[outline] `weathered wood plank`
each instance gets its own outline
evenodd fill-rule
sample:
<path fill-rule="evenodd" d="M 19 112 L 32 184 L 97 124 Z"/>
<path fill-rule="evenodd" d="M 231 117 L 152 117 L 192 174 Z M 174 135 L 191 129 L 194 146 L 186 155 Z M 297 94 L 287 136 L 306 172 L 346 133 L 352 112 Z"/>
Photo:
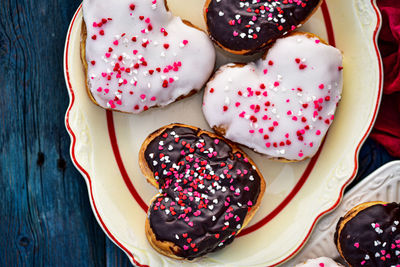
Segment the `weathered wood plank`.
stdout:
<path fill-rule="evenodd" d="M 106 261 L 106 265 L 112 267 L 116 266 L 125 267 L 132 266 L 128 258 L 123 251 L 116 246 L 108 239 L 106 241 L 106 256 L 107 254 Z"/>
<path fill-rule="evenodd" d="M 75 0 L 36 1 L 20 0 L 1 1 L 0 10 L 0 99 L 0 266 L 100 266 L 106 263 L 106 248 L 105 237 L 92 214 L 84 181 L 72 164 L 69 157 L 70 140 L 64 126 L 64 116 L 68 103 L 68 97 L 63 75 L 62 60 L 65 37 L 69 23 L 80 2 Z"/>

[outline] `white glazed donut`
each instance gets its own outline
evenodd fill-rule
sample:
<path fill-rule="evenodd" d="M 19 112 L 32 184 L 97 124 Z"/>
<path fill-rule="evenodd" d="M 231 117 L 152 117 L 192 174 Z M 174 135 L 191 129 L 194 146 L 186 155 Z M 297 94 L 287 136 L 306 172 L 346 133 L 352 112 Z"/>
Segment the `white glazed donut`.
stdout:
<path fill-rule="evenodd" d="M 179 18 L 167 11 L 164 0 L 83 0 L 83 14 L 87 35 L 84 45 L 85 60 L 87 64 L 87 85 L 91 98 L 99 105 L 104 108 L 131 113 L 138 113 L 155 106 L 164 106 L 201 89 L 209 78 L 213 70 L 215 61 L 215 49 L 206 34 L 195 28 L 187 25 Z"/>
<path fill-rule="evenodd" d="M 304 263 L 297 264 L 295 267 L 340 267 L 342 266 L 331 259 L 326 257 L 319 257 L 321 258 L 312 259 L 308 260 Z"/>
<path fill-rule="evenodd" d="M 307 33 L 296 33 L 277 40 L 262 59 L 246 65 L 230 64 L 221 67 L 206 86 L 203 105 L 203 113 L 210 126 L 219 133 L 231 140 L 249 147 L 272 158 L 277 158 L 292 161 L 298 161 L 311 157 L 317 152 L 322 140 L 333 120 L 336 107 L 341 97 L 343 81 L 342 68 L 342 56 L 339 50 L 323 42 L 317 36 Z"/>

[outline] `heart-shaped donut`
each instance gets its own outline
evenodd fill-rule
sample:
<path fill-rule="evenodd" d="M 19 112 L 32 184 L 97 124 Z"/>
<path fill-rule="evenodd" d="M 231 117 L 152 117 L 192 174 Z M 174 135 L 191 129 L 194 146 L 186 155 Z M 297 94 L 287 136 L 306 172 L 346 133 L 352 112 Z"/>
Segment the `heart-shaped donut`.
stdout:
<path fill-rule="evenodd" d="M 253 216 L 258 208 L 265 189 L 265 183 L 261 174 L 251 159 L 235 145 L 227 140 L 212 133 L 201 130 L 195 127 L 178 124 L 173 124 L 161 128 L 147 137 L 141 148 L 139 156 L 139 163 L 142 171 L 150 183 L 159 188 L 160 193 L 154 197 L 149 208 L 146 224 L 146 235 L 151 245 L 159 252 L 167 256 L 178 259 L 193 259 L 222 248 L 229 244 Z"/>
<path fill-rule="evenodd" d="M 130 113 L 138 113 L 146 110 L 151 107 L 163 106 L 196 92 L 202 88 L 212 73 L 215 61 L 215 50 L 207 35 L 199 30 L 182 22 L 180 18 L 173 16 L 166 8 L 164 0 L 83 0 L 83 22 L 81 53 L 87 76 L 87 87 L 89 95 L 94 102 L 104 108 Z"/>
<path fill-rule="evenodd" d="M 204 14 L 209 34 L 214 41 L 222 48 L 234 54 L 251 54 L 263 48 L 269 43 L 302 25 L 317 9 L 323 0 L 221 0 L 207 0 L 205 5 Z"/>
<path fill-rule="evenodd" d="M 342 92 L 343 80 L 342 53 L 337 49 L 328 45 L 315 35 L 304 33 L 296 33 L 284 38 L 278 39 L 260 60 L 246 65 L 231 64 L 221 67 L 207 85 L 205 90 L 203 106 L 203 112 L 208 123 L 216 131 L 232 141 L 245 145 L 272 158 L 277 158 L 292 161 L 296 161 L 311 157 L 316 153 L 321 142 L 334 118 L 334 114 Z"/>

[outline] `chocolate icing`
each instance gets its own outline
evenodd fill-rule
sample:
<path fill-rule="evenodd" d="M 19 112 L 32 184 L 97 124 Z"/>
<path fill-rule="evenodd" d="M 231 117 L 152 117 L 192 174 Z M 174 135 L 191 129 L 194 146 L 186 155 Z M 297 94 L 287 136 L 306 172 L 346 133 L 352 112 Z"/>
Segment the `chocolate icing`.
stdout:
<path fill-rule="evenodd" d="M 260 0 L 253 4 L 254 0 L 211 0 L 206 10 L 207 26 L 212 39 L 220 44 L 224 47 L 236 51 L 240 51 L 244 50 L 254 52 L 261 49 L 271 41 L 276 39 L 293 30 L 301 23 L 303 23 L 319 4 L 321 0 Z"/>
<path fill-rule="evenodd" d="M 169 241 L 181 248 L 176 255 L 188 259 L 192 259 L 217 250 L 232 242 L 237 232 L 241 227 L 249 209 L 255 204 L 260 193 L 260 187 L 261 179 L 256 170 L 243 154 L 239 152 L 232 153 L 231 145 L 222 139 L 212 138 L 206 134 L 186 127 L 175 126 L 170 129 L 166 129 L 150 142 L 145 151 L 145 158 L 149 167 L 153 172 L 161 190 L 161 196 L 156 198 L 149 209 L 149 216 L 150 226 L 158 241 Z"/>
<path fill-rule="evenodd" d="M 352 266 L 367 266 L 386 267 L 393 266 L 397 267 L 400 262 L 400 205 L 395 203 L 385 205 L 379 204 L 366 208 L 358 213 L 357 215 L 346 223 L 342 230 L 338 241 L 338 232 L 339 228 L 342 223 L 344 218 L 339 221 L 335 235 L 335 242 L 339 241 L 343 257 Z"/>

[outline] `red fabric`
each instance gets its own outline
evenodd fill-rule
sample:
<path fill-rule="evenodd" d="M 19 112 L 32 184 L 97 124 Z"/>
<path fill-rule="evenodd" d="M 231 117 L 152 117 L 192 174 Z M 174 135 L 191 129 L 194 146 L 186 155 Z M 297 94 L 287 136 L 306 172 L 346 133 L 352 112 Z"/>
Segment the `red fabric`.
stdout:
<path fill-rule="evenodd" d="M 384 92 L 378 117 L 371 135 L 371 138 L 383 145 L 392 156 L 400 157 L 400 0 L 377 0 L 378 6 L 382 14 L 383 22 L 381 31 L 379 37 L 379 47 L 382 55 L 384 68 Z"/>

